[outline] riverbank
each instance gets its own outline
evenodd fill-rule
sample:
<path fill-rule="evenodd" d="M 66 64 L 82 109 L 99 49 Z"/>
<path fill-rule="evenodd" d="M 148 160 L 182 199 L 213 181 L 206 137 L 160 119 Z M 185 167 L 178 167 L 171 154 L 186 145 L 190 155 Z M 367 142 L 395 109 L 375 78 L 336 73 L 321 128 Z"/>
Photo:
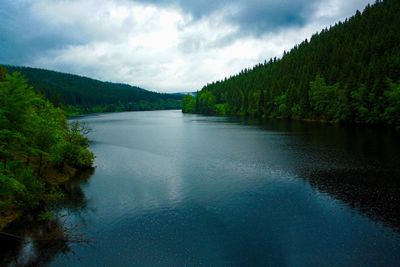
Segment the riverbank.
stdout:
<path fill-rule="evenodd" d="M 0 222 L 0 229 L 3 229 L 20 218 L 27 214 L 33 214 L 36 219 L 46 220 L 52 218 L 51 208 L 63 198 L 62 184 L 67 181 L 79 171 L 93 167 L 94 155 L 89 149 L 89 141 L 86 135 L 90 129 L 76 122 L 69 123 L 64 111 L 55 107 L 42 96 L 36 93 L 21 74 L 17 73 L 8 74 L 0 70 L 0 100 L 3 104 L 0 108 Z"/>
<path fill-rule="evenodd" d="M 73 167 L 67 164 L 60 168 L 49 164 L 46 166 L 42 167 L 41 177 L 44 183 L 51 188 L 46 197 L 47 201 L 43 202 L 40 206 L 30 209 L 18 208 L 17 206 L 13 205 L 6 207 L 2 207 L 0 221 L 0 232 L 4 232 L 8 233 L 7 228 L 14 228 L 12 224 L 19 224 L 22 217 L 24 222 L 27 217 L 31 218 L 31 222 L 46 221 L 53 219 L 55 216 L 55 211 L 64 200 L 66 195 L 65 186 L 77 177 L 81 177 L 83 173 L 94 173 L 95 168 L 91 166 L 80 168 Z"/>
<path fill-rule="evenodd" d="M 354 123 L 331 120 L 316 118 L 290 118 L 271 116 L 255 116 L 236 114 L 226 114 L 228 113 L 220 114 L 206 114 L 191 112 L 185 112 L 181 111 L 185 114 L 189 114 L 205 116 L 216 117 L 221 117 L 234 118 L 242 120 L 249 120 L 260 121 L 279 120 L 283 122 L 297 122 L 316 123 L 320 124 L 341 126 L 348 127 L 362 127 L 374 129 L 386 129 L 391 130 L 400 131 L 400 125 L 394 124 L 386 124 L 382 123 L 376 124 L 370 124 L 359 122 L 352 122 Z"/>
<path fill-rule="evenodd" d="M 46 265 L 50 259 L 61 253 L 66 253 L 70 251 L 72 244 L 91 244 L 92 240 L 81 234 L 81 226 L 69 223 L 66 211 L 76 211 L 83 210 L 86 206 L 87 200 L 85 194 L 82 189 L 83 185 L 89 182 L 94 172 L 94 168 L 88 168 L 84 170 L 77 170 L 75 175 L 66 180 L 64 175 L 58 184 L 61 191 L 64 197 L 57 202 L 53 202 L 50 209 L 45 213 L 41 208 L 25 213 L 6 227 L 3 231 L 0 231 L 0 266 L 39 266 Z M 47 214 L 47 216 L 37 216 L 40 214 Z"/>

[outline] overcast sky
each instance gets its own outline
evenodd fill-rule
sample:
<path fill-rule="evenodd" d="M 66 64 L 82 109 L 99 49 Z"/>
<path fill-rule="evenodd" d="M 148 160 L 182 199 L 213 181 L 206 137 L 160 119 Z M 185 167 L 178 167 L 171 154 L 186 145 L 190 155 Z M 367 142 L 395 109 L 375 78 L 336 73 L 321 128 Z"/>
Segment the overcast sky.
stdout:
<path fill-rule="evenodd" d="M 273 57 L 280 57 L 282 53 L 323 28 L 354 14 L 357 9 L 361 10 L 374 0 L 170 0 L 0 0 L 0 63 L 38 67 L 87 76 L 102 80 L 127 83 L 155 91 L 165 92 L 194 91 L 200 89 L 206 83 L 232 75 L 243 69 Z"/>

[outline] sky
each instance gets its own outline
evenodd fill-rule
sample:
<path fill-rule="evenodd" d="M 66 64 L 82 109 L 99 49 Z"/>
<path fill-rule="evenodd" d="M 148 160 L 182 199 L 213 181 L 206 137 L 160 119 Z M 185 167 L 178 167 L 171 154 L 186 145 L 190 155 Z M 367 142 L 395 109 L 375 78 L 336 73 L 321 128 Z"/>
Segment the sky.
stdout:
<path fill-rule="evenodd" d="M 99 80 L 125 83 L 160 92 L 186 92 L 200 90 L 205 84 L 228 77 L 244 69 L 274 57 L 281 57 L 283 53 L 320 30 L 353 15 L 357 10 L 361 10 L 374 0 L 170 0 L 0 0 L 0 64 L 21 65 L 49 69 L 91 77 Z"/>

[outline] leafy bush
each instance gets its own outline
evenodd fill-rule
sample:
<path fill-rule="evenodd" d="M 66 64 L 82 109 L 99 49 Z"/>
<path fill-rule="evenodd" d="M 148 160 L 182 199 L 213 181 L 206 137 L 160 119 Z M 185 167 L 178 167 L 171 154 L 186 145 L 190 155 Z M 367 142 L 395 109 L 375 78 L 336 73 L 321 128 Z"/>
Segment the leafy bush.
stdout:
<path fill-rule="evenodd" d="M 78 169 L 92 166 L 94 157 L 93 153 L 88 150 L 89 142 L 85 135 L 86 129 L 81 125 L 77 123 L 68 124 L 67 118 L 64 112 L 36 93 L 28 85 L 20 73 L 6 74 L 0 67 L 0 175 L 0 214 L 6 214 L 6 210 L 16 209 L 22 211 L 28 211 L 43 207 L 57 201 L 62 197 L 62 193 L 54 183 L 50 183 L 43 174 L 46 170 L 59 166 L 68 165 Z"/>

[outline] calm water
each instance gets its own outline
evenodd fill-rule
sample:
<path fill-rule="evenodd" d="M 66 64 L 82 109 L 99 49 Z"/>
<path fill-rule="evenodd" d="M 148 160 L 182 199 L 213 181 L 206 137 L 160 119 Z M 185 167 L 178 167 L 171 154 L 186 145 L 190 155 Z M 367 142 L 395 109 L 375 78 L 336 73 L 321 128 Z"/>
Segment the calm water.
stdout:
<path fill-rule="evenodd" d="M 71 244 L 72 252 L 59 253 L 49 259 L 51 266 L 400 266 L 400 169 L 400 142 L 398 133 L 364 128 L 352 128 L 301 122 L 267 121 L 263 123 L 224 118 L 184 115 L 179 111 L 159 111 L 107 114 L 82 118 L 93 128 L 91 149 L 96 153 L 96 171 L 92 177 L 82 185 L 83 191 L 78 195 L 84 203 L 80 208 L 69 208 L 68 223 L 80 225 L 80 232 L 95 241 L 89 245 Z M 30 253 L 34 248 L 23 248 Z"/>

